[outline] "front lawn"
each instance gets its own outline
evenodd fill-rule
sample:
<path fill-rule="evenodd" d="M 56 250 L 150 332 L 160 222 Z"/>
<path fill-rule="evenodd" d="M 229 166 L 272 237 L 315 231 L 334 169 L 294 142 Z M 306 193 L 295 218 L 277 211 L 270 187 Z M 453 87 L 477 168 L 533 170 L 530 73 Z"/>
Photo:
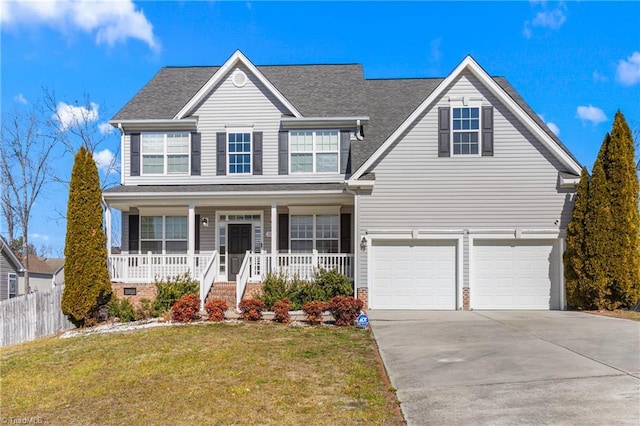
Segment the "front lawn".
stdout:
<path fill-rule="evenodd" d="M 268 323 L 226 323 L 155 328 L 123 333 L 84 336 L 65 339 L 49 338 L 0 350 L 0 415 L 4 418 L 35 418 L 50 424 L 279 424 L 303 425 L 368 424 L 403 424 L 397 401 L 383 379 L 370 332 L 348 327 L 297 327 Z"/>

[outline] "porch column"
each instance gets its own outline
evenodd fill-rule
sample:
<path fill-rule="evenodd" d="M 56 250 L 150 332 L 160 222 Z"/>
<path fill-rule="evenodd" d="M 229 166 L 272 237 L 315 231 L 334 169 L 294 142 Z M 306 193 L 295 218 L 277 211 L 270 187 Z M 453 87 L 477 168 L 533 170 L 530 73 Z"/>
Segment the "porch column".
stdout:
<path fill-rule="evenodd" d="M 277 220 L 277 203 L 273 200 L 271 207 L 271 271 L 270 272 L 275 270 L 277 266 L 277 246 L 278 234 L 277 225 L 278 221 Z"/>
<path fill-rule="evenodd" d="M 112 234 L 111 236 L 112 230 L 112 226 L 111 222 L 112 220 L 111 216 L 110 207 L 109 205 L 105 204 L 105 211 L 106 233 L 107 253 L 109 257 L 112 253 L 111 249 L 112 243 Z"/>
<path fill-rule="evenodd" d="M 197 225 L 195 222 L 195 208 L 194 203 L 189 203 L 188 210 L 188 252 L 189 260 L 191 271 L 192 278 L 197 278 L 195 275 L 196 270 L 195 267 L 195 234 L 196 230 L 195 226 Z"/>

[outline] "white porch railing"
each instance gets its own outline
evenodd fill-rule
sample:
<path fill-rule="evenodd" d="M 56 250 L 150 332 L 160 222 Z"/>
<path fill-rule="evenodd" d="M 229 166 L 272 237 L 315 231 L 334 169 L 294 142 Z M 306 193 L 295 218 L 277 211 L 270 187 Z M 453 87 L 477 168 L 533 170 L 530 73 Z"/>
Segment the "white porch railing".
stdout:
<path fill-rule="evenodd" d="M 163 279 L 188 273 L 195 279 L 200 279 L 203 275 L 210 259 L 215 252 L 208 252 L 193 255 L 183 254 L 124 254 L 110 255 L 108 258 L 108 264 L 111 280 L 127 283 L 152 283 L 156 278 Z"/>
<path fill-rule="evenodd" d="M 216 280 L 219 273 L 220 267 L 220 258 L 217 251 L 214 251 L 208 263 L 200 280 L 200 295 L 201 305 L 200 307 L 201 311 L 204 310 L 205 301 L 208 294 L 213 284 Z"/>
<path fill-rule="evenodd" d="M 301 279 L 307 280 L 313 278 L 314 272 L 320 269 L 335 270 L 353 280 L 354 267 L 353 269 L 354 258 L 353 254 L 318 253 L 315 249 L 312 253 L 278 253 L 275 258 L 276 263 L 273 265 L 273 257 L 267 253 L 252 253 L 248 255 L 251 257 L 249 267 L 251 273 L 249 278 L 264 279 L 267 273 L 282 273 L 288 277 L 298 276 Z"/>
<path fill-rule="evenodd" d="M 251 269 L 251 264 L 255 262 L 254 255 L 247 251 L 244 257 L 243 261 L 239 270 L 236 276 L 236 309 L 239 309 L 239 304 L 244 293 L 246 286 L 247 282 L 249 281 Z"/>

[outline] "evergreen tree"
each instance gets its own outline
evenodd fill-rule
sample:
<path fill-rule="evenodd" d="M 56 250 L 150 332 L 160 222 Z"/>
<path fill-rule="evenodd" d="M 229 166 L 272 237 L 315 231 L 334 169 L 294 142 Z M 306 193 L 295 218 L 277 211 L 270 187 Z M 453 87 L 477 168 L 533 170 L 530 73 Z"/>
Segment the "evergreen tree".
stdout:
<path fill-rule="evenodd" d="M 594 165 L 589 186 L 587 208 L 585 219 L 585 241 L 584 248 L 586 256 L 584 278 L 580 285 L 582 298 L 584 298 L 584 309 L 605 309 L 610 308 L 608 301 L 610 282 L 610 270 L 609 265 L 611 254 L 610 244 L 613 225 L 609 202 L 609 193 L 605 174 L 602 162 L 599 155 Z M 607 133 L 603 147 L 605 147 L 610 137 Z M 601 149 L 601 154 L 605 151 Z"/>
<path fill-rule="evenodd" d="M 579 183 L 576 190 L 572 214 L 572 218 L 567 227 L 566 246 L 566 250 L 563 256 L 567 300 L 567 304 L 571 307 L 584 309 L 588 303 L 585 299 L 581 286 L 586 280 L 585 267 L 586 258 L 585 249 L 585 240 L 586 236 L 585 221 L 587 209 L 589 182 L 589 176 L 586 167 L 583 167 Z"/>
<path fill-rule="evenodd" d="M 62 300 L 62 310 L 77 326 L 90 325 L 96 322 L 99 309 L 107 303 L 111 296 L 111 288 L 107 266 L 106 238 L 102 226 L 103 222 L 100 185 L 98 171 L 91 152 L 82 146 L 76 155 L 71 177 L 67 215 L 67 229 L 65 247 L 65 287 Z"/>
<path fill-rule="evenodd" d="M 602 163 L 607 182 L 611 215 L 613 225 L 611 234 L 609 264 L 611 274 L 610 291 L 610 304 L 613 308 L 618 305 L 625 307 L 632 307 L 640 297 L 640 218 L 638 210 L 638 180 L 635 165 L 635 152 L 632 134 L 622 113 L 618 111 L 615 116 L 612 130 L 604 154 Z"/>

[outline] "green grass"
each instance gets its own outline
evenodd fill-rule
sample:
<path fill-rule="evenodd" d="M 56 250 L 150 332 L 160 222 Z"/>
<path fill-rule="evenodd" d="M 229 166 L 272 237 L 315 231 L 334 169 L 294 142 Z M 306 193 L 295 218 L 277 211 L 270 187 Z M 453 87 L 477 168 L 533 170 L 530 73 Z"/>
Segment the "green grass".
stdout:
<path fill-rule="evenodd" d="M 178 327 L 167 327 L 104 335 L 93 335 L 68 339 L 49 338 L 0 350 L 0 417 L 9 418 L 37 417 L 50 424 L 254 424 L 303 425 L 366 424 L 404 424 L 395 397 L 384 380 L 370 332 L 354 328 L 316 327 L 299 328 L 268 323 L 242 324 L 208 324 Z"/>

